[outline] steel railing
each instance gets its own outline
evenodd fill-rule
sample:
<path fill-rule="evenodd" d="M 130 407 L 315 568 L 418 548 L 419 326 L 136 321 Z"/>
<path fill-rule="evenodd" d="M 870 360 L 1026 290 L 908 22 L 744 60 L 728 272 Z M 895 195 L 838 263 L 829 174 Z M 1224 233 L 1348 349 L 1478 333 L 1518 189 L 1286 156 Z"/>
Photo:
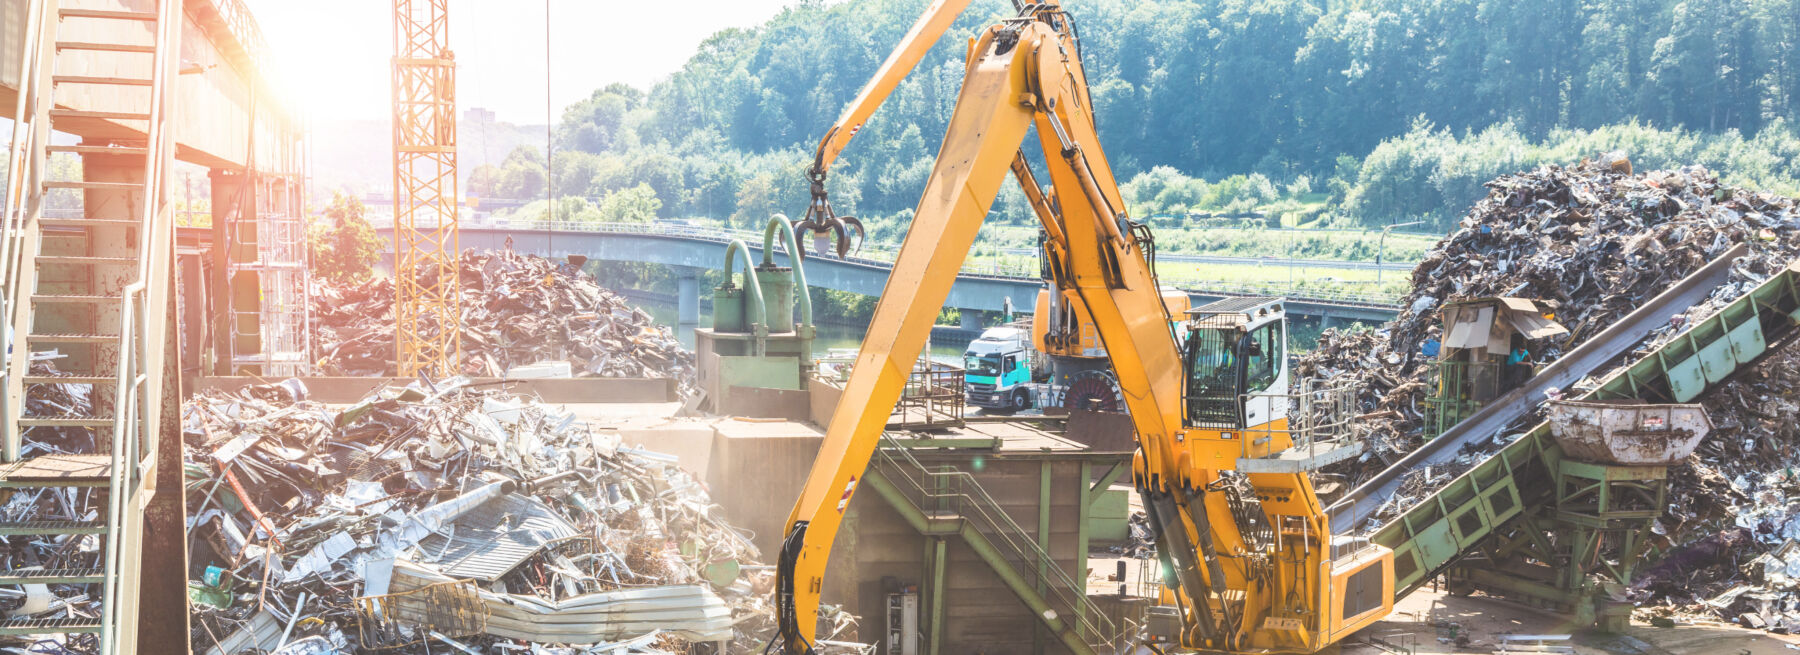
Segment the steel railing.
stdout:
<path fill-rule="evenodd" d="M 1286 451 L 1304 451 L 1311 457 L 1356 443 L 1361 436 L 1356 429 L 1355 419 L 1359 412 L 1356 387 L 1348 381 L 1325 379 L 1301 380 L 1300 389 L 1293 393 L 1241 394 L 1238 398 L 1238 407 L 1247 407 L 1253 400 L 1267 400 L 1271 407 L 1284 406 L 1288 408 L 1288 428 L 1275 430 L 1272 423 L 1259 427 L 1246 427 L 1240 440 L 1241 458 L 1256 458 L 1274 456 L 1267 446 L 1277 436 L 1287 436 L 1291 444 Z"/>
<path fill-rule="evenodd" d="M 933 471 L 917 460 L 908 448 L 883 436 L 881 447 L 877 448 L 874 463 L 902 493 L 912 498 L 915 506 L 925 515 L 933 517 L 955 517 L 967 522 L 991 542 L 1024 578 L 1042 581 L 1040 587 L 1050 600 L 1073 613 L 1067 620 L 1076 626 L 1086 642 L 1093 646 L 1120 645 L 1126 635 L 1111 619 L 1088 601 L 1085 580 L 1077 581 L 1059 566 L 1048 552 L 993 499 L 970 473 L 953 469 Z M 1077 557 L 1085 560 L 1087 553 L 1077 553 Z"/>
<path fill-rule="evenodd" d="M 53 10 L 46 1 L 29 2 L 19 73 L 19 86 L 9 153 L 3 218 L 0 222 L 0 307 L 0 348 L 4 348 L 0 368 L 0 420 L 0 461 L 15 461 L 21 456 L 22 434 L 17 421 L 25 406 L 22 387 L 15 392 L 15 366 L 28 367 L 29 353 L 19 353 L 25 360 L 14 362 L 15 346 L 22 348 L 14 329 L 14 314 L 31 291 L 18 289 L 19 270 L 25 248 L 24 238 L 43 203 L 42 180 L 44 164 L 41 154 L 49 136 L 48 111 L 51 107 L 40 96 L 54 50 L 48 31 L 55 23 L 45 15 Z"/>
<path fill-rule="evenodd" d="M 513 232 L 573 232 L 625 234 L 678 238 L 721 243 L 743 238 L 748 243 L 761 241 L 760 233 L 729 228 L 657 223 L 546 221 L 529 221 L 487 226 L 465 224 L 464 231 L 497 230 Z M 1358 293 L 1324 290 L 1287 283 L 1248 284 L 1206 280 L 1193 280 L 1185 283 L 1194 285 L 1183 290 L 1197 293 L 1250 296 L 1261 295 L 1279 295 L 1295 300 L 1389 308 L 1400 305 L 1402 295 L 1387 293 Z M 1036 264 L 983 262 L 965 262 L 961 270 L 963 275 L 1001 279 L 1040 279 L 1041 269 Z M 859 250 L 859 255 L 844 257 L 842 261 L 886 268 L 892 266 L 900 248 L 894 244 L 866 243 Z M 391 219 L 374 218 L 369 221 L 373 227 L 391 227 Z M 1159 258 L 1169 261 L 1182 261 L 1181 257 L 1159 254 Z M 1319 260 L 1320 267 L 1332 265 L 1332 260 Z"/>
<path fill-rule="evenodd" d="M 165 193 L 167 168 L 173 157 L 167 107 L 170 81 L 176 78 L 178 59 L 170 46 L 178 42 L 182 22 L 180 0 L 160 0 L 158 4 L 149 117 L 146 133 L 145 170 L 136 280 L 124 287 L 120 303 L 120 319 L 108 503 L 108 521 L 101 645 L 103 655 L 116 652 L 121 605 L 118 593 L 125 564 L 121 547 L 125 505 L 139 501 L 138 488 L 154 466 L 156 431 L 154 411 L 142 402 L 154 371 L 145 362 L 149 349 L 162 345 L 149 343 L 149 321 L 161 315 L 148 305 L 152 286 L 168 284 L 165 274 L 173 244 L 173 212 Z"/>

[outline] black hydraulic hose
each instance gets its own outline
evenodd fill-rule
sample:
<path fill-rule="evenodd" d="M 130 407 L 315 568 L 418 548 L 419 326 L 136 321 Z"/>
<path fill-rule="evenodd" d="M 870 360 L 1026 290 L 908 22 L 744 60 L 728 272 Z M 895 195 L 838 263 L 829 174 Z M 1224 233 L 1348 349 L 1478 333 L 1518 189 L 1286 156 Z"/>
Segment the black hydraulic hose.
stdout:
<path fill-rule="evenodd" d="M 776 584 L 778 632 L 762 652 L 767 655 L 773 652 L 811 655 L 814 651 L 813 647 L 800 636 L 798 612 L 794 602 L 795 588 L 795 570 L 799 556 L 804 546 L 804 537 L 808 524 L 805 520 L 795 523 L 784 540 L 777 563 Z M 803 648 L 799 653 L 790 650 L 790 644 L 797 644 Z M 777 643 L 782 644 L 780 651 L 773 651 Z"/>

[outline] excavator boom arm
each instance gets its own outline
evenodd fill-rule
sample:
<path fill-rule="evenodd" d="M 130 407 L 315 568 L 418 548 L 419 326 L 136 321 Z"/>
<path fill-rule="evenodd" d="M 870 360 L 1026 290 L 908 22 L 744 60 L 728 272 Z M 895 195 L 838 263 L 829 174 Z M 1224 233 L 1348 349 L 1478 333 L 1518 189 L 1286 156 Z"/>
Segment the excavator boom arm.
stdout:
<path fill-rule="evenodd" d="M 1100 144 L 1073 24 L 1056 0 L 1024 4 L 1020 16 L 989 27 L 971 44 L 963 83 L 941 149 L 806 484 L 792 512 L 777 567 L 776 600 L 780 644 L 789 655 L 810 654 L 831 546 L 901 393 L 1007 172 L 1019 179 L 1045 231 L 1056 294 L 1071 293 L 1086 307 L 1109 358 L 1139 446 L 1133 460 L 1133 481 L 1144 500 L 1182 617 L 1181 645 L 1214 651 L 1275 653 L 1313 652 L 1391 609 L 1392 553 L 1333 562 L 1329 525 L 1305 472 L 1225 475 L 1252 446 L 1250 427 L 1191 427 L 1186 420 L 1187 373 L 1148 251 L 1154 251 L 1150 233 L 1127 219 L 1123 199 Z M 962 0 L 938 0 L 838 126 L 858 124 L 896 82 L 895 70 L 917 63 L 925 35 L 941 33 Z M 1046 176 L 1036 176 L 1019 146 L 1033 127 L 1045 154 Z M 1275 453 L 1289 444 L 1283 425 L 1266 425 L 1253 447 Z M 1385 566 L 1385 580 L 1346 584 L 1370 566 Z M 826 165 L 842 144 L 829 134 L 819 149 Z M 1362 590 L 1348 603 L 1349 586 L 1374 591 L 1375 605 Z"/>
<path fill-rule="evenodd" d="M 934 0 L 905 35 L 874 75 L 827 131 L 817 147 L 812 175 L 820 180 L 860 128 L 949 28 L 954 21 L 970 4 L 970 0 Z"/>

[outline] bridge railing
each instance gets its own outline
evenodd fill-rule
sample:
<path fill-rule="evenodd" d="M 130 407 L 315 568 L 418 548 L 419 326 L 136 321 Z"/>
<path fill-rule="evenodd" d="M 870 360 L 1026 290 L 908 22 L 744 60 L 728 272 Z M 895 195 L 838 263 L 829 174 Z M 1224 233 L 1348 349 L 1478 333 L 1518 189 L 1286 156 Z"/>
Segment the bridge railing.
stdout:
<path fill-rule="evenodd" d="M 723 243 L 741 239 L 750 244 L 761 244 L 762 233 L 728 228 L 677 224 L 679 223 L 540 221 L 515 221 L 506 224 L 485 226 L 468 222 L 461 228 L 466 231 L 497 230 L 525 233 L 549 231 L 644 235 Z M 1397 294 L 1373 292 L 1346 292 L 1299 286 L 1284 282 L 1253 284 L 1201 280 L 1182 286 L 1184 290 L 1199 294 L 1284 296 L 1292 300 L 1386 308 L 1398 305 L 1402 298 Z M 1008 279 L 1038 279 L 1041 269 L 1034 263 L 980 261 L 964 263 L 963 275 Z M 884 268 L 891 266 L 898 253 L 898 245 L 865 242 L 857 254 L 839 260 Z M 391 227 L 391 220 L 371 219 L 370 223 L 378 227 Z M 1168 255 L 1159 254 L 1159 258 L 1169 259 Z"/>

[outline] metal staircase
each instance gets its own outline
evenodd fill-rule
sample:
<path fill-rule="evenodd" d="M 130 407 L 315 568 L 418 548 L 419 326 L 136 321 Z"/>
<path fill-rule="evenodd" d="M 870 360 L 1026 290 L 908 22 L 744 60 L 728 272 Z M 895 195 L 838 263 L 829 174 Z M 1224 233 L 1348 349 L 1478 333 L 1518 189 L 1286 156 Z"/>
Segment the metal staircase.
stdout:
<path fill-rule="evenodd" d="M 181 2 L 155 0 L 155 11 L 122 11 L 63 7 L 55 0 L 28 3 L 19 95 L 9 161 L 4 220 L 0 225 L 0 340 L 4 340 L 4 397 L 0 399 L 0 487 L 39 500 L 34 503 L 10 502 L 0 520 L 0 538 L 59 542 L 65 545 L 44 562 L 13 562 L 0 573 L 0 586 L 24 585 L 28 591 L 50 589 L 68 601 L 82 596 L 100 601 L 97 615 L 72 602 L 59 611 L 0 619 L 0 634 L 88 633 L 98 635 L 98 653 L 135 652 L 143 511 L 152 490 L 173 248 L 173 217 L 165 188 L 174 150 L 168 97 L 178 72 Z M 53 391 L 86 398 L 92 413 L 77 415 L 35 412 L 29 402 Z M 54 193 L 80 194 L 80 213 L 46 217 L 45 199 Z M 78 158 L 83 180 L 49 179 L 51 155 Z M 52 144 L 52 132 L 119 135 L 76 145 Z M 54 353 L 55 368 L 35 364 L 33 353 Z M 89 552 L 78 542 L 96 534 L 100 546 Z M 58 107 L 61 103 L 90 105 L 80 110 Z"/>
<path fill-rule="evenodd" d="M 1078 655 L 1113 652 L 1124 644 L 1124 631 L 1088 600 L 1085 579 L 1073 579 L 1028 531 L 1018 525 L 969 473 L 949 467 L 933 471 L 914 457 L 909 448 L 884 439 L 864 480 L 922 534 L 960 537 L 1064 645 Z M 1085 560 L 1087 553 L 1078 553 L 1077 557 Z"/>

